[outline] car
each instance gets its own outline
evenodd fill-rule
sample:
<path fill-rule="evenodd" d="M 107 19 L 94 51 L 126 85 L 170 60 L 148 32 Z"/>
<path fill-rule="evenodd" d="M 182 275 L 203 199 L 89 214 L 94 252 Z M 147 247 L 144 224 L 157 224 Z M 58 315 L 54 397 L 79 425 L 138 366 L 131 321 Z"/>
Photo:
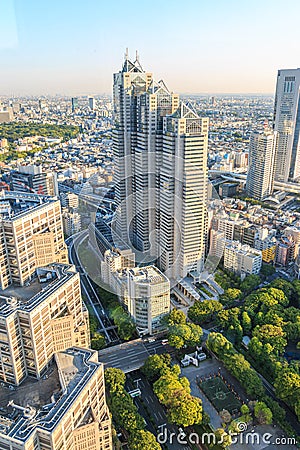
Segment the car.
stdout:
<path fill-rule="evenodd" d="M 168 343 L 168 341 L 169 340 L 165 339 L 161 341 L 162 346 L 163 345 L 167 345 Z"/>
<path fill-rule="evenodd" d="M 148 341 L 150 343 L 152 343 L 156 341 L 155 338 L 149 338 Z"/>

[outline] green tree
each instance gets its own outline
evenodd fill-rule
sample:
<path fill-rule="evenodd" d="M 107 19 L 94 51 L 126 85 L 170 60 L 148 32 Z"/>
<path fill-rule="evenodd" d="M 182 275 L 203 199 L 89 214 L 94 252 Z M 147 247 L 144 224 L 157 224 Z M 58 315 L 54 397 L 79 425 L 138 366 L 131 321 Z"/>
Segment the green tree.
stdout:
<path fill-rule="evenodd" d="M 245 334 L 251 333 L 250 332 L 252 328 L 252 323 L 251 319 L 249 315 L 246 311 L 243 311 L 242 316 L 242 327 Z"/>
<path fill-rule="evenodd" d="M 190 307 L 188 311 L 188 316 L 194 323 L 198 324 L 202 324 L 208 321 L 211 321 L 216 312 L 222 310 L 223 306 L 216 300 L 205 300 L 203 301 L 196 301 L 193 306 Z"/>
<path fill-rule="evenodd" d="M 158 379 L 166 369 L 170 368 L 171 362 L 171 358 L 169 354 L 157 355 L 159 354 L 156 354 L 149 356 L 146 360 L 142 368 L 142 371 L 146 376 L 149 380 L 153 381 Z"/>
<path fill-rule="evenodd" d="M 92 349 L 96 350 L 100 350 L 105 347 L 106 343 L 105 338 L 102 334 L 95 332 L 91 340 L 91 345 Z"/>
<path fill-rule="evenodd" d="M 172 401 L 169 407 L 168 411 L 168 415 L 171 422 L 184 427 L 191 426 L 195 424 L 200 424 L 202 421 L 202 403 L 200 399 L 196 397 L 193 397 L 184 390 L 180 390 L 177 394 L 173 396 Z"/>
<path fill-rule="evenodd" d="M 163 320 L 168 326 L 172 326 L 176 325 L 185 324 L 186 322 L 186 317 L 183 311 L 178 309 L 174 308 L 169 314 L 165 316 Z"/>
<path fill-rule="evenodd" d="M 268 324 L 261 326 L 257 326 L 253 331 L 253 336 L 258 338 L 263 344 L 269 343 L 273 347 L 275 354 L 282 354 L 287 344 L 287 342 L 285 338 L 285 334 L 281 327 Z"/>
<path fill-rule="evenodd" d="M 120 369 L 116 368 L 107 368 L 104 373 L 106 386 L 107 386 L 109 391 L 113 393 L 118 392 L 123 390 L 125 385 L 126 379 L 125 373 Z"/>
<path fill-rule="evenodd" d="M 274 386 L 276 394 L 279 398 L 285 401 L 294 408 L 300 397 L 300 376 L 294 370 L 289 367 L 282 370 L 278 375 L 275 381 Z"/>
<path fill-rule="evenodd" d="M 248 275 L 242 282 L 240 287 L 242 292 L 246 292 L 247 293 L 252 291 L 256 288 L 258 287 L 261 282 L 261 277 L 260 279 L 259 275 Z"/>
<path fill-rule="evenodd" d="M 271 424 L 272 422 L 272 412 L 267 406 L 264 402 L 256 402 L 255 406 L 254 407 L 254 414 L 259 424 Z"/>
<path fill-rule="evenodd" d="M 229 447 L 230 446 L 232 442 L 232 438 L 231 437 L 224 429 L 220 428 L 215 430 L 215 434 L 218 446 L 219 446 L 225 449 Z"/>
<path fill-rule="evenodd" d="M 129 440 L 129 446 L 130 450 L 143 450 L 147 449 L 156 450 L 161 450 L 161 446 L 160 445 L 156 440 L 154 435 L 148 431 L 142 430 L 136 430 L 132 435 Z"/>

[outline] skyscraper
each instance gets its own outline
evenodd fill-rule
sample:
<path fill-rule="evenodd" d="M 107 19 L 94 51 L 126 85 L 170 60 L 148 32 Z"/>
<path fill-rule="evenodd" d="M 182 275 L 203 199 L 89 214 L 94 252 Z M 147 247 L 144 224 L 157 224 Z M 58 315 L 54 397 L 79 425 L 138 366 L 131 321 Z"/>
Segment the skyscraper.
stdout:
<path fill-rule="evenodd" d="M 285 182 L 289 180 L 297 180 L 300 175 L 300 142 L 299 138 L 300 128 L 300 68 L 296 69 L 279 70 L 278 73 L 275 99 L 274 118 L 273 126 L 274 130 L 278 132 L 278 139 L 276 151 L 275 168 L 275 180 Z"/>
<path fill-rule="evenodd" d="M 156 82 L 151 73 L 144 71 L 137 56 L 135 62 L 130 62 L 127 53 L 122 70 L 114 75 L 114 103 L 115 125 L 113 140 L 115 164 L 116 199 L 118 206 L 115 223 L 115 231 L 135 249 L 138 261 L 146 263 L 156 261 L 160 268 L 171 278 L 185 277 L 189 271 L 201 271 L 203 259 L 206 224 L 207 149 L 208 119 L 199 117 L 191 105 L 186 105 L 179 101 L 179 96 L 169 91 L 163 80 Z"/>
<path fill-rule="evenodd" d="M 272 194 L 274 181 L 274 165 L 275 151 L 277 139 L 277 133 L 267 129 L 263 131 L 256 131 L 251 134 L 249 150 L 249 165 L 246 186 L 247 194 L 251 197 L 261 200 Z"/>
<path fill-rule="evenodd" d="M 78 99 L 77 97 L 73 97 L 71 100 L 72 106 L 72 112 L 74 112 L 77 107 L 78 109 Z"/>
<path fill-rule="evenodd" d="M 94 97 L 89 97 L 88 100 L 89 104 L 89 108 L 92 110 L 94 110 L 96 105 L 96 102 Z"/>

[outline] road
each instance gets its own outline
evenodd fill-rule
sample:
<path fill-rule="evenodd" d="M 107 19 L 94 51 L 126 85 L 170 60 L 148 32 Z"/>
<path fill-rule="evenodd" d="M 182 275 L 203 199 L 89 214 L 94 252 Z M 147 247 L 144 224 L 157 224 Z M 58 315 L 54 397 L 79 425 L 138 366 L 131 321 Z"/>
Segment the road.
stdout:
<path fill-rule="evenodd" d="M 110 319 L 106 313 L 100 300 L 95 289 L 95 286 L 93 282 L 89 277 L 83 270 L 81 265 L 76 251 L 76 247 L 87 238 L 88 232 L 84 230 L 84 232 L 79 233 L 72 238 L 66 241 L 68 246 L 69 252 L 69 258 L 71 263 L 75 265 L 77 269 L 80 273 L 80 277 L 82 290 L 86 296 L 88 304 L 93 310 L 98 320 L 100 325 L 99 332 L 102 332 L 104 334 L 107 344 L 114 344 L 120 342 L 120 340 L 116 332 L 116 327 L 111 323 Z"/>
<path fill-rule="evenodd" d="M 154 342 L 147 342 L 147 340 L 139 339 L 104 349 L 99 351 L 99 360 L 107 367 L 111 367 L 118 368 L 127 373 L 140 369 L 147 358 L 155 353 L 160 354 L 167 352 L 172 354 L 175 351 L 167 345 L 161 345 L 161 339 L 158 339 Z"/>
<path fill-rule="evenodd" d="M 144 375 L 140 372 L 134 374 L 129 381 L 128 385 L 130 389 L 139 387 L 141 391 L 141 397 L 134 398 L 134 402 L 138 408 L 139 412 L 145 420 L 147 424 L 147 428 L 157 437 L 159 433 L 164 432 L 166 436 L 168 436 L 166 444 L 165 444 L 169 450 L 190 450 L 190 446 L 187 444 L 178 443 L 176 438 L 180 433 L 177 426 L 169 423 L 164 409 L 155 395 L 150 384 Z M 155 425 L 151 422 L 150 418 L 155 421 Z M 173 433 L 172 437 L 169 436 Z M 138 382 L 134 381 L 138 379 Z"/>

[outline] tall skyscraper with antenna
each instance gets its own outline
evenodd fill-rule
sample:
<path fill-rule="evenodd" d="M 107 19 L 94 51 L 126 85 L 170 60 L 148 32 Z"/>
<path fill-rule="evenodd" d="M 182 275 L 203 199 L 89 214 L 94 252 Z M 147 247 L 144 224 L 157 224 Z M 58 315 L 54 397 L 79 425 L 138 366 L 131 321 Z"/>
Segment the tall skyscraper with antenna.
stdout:
<path fill-rule="evenodd" d="M 116 200 L 118 207 L 114 226 L 117 233 L 126 241 L 130 243 L 141 263 L 153 261 L 172 279 L 186 276 L 190 272 L 201 272 L 203 262 L 206 227 L 207 157 L 208 119 L 199 117 L 194 108 L 179 101 L 179 95 L 170 92 L 163 80 L 156 82 L 153 78 L 152 73 L 144 71 L 137 55 L 134 62 L 130 61 L 127 51 L 122 70 L 114 75 L 114 106 L 115 124 L 113 142 L 115 164 Z"/>

